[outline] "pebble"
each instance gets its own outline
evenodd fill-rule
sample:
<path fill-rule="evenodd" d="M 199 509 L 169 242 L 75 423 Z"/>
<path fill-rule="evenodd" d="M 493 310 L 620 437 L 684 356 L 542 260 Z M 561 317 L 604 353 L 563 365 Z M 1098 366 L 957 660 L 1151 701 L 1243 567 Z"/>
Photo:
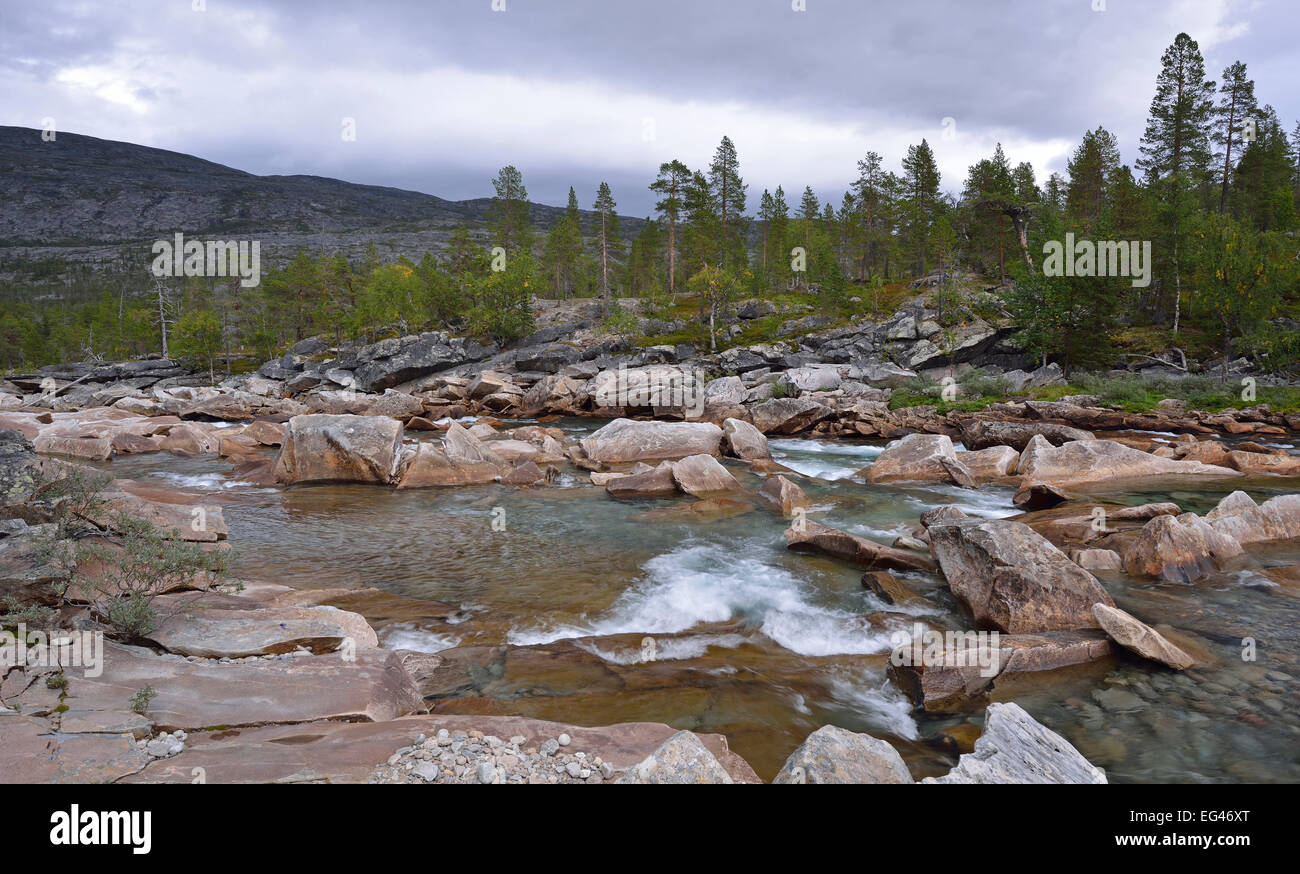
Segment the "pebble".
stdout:
<path fill-rule="evenodd" d="M 597 784 L 611 780 L 618 772 L 608 762 L 586 751 L 572 750 L 573 738 L 567 734 L 544 740 L 539 747 L 520 748 L 528 740 L 522 735 L 512 736 L 508 741 L 477 731 L 454 735 L 443 728 L 431 736 L 419 735 L 413 745 L 401 748 L 370 773 L 369 783 L 426 783 L 535 784 L 570 783 Z"/>

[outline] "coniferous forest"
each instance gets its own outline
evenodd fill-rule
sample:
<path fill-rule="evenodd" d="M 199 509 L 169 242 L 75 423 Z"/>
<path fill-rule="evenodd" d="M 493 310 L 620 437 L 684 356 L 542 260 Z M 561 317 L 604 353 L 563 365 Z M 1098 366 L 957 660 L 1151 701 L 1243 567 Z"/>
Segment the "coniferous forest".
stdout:
<path fill-rule="evenodd" d="M 973 301 L 945 282 L 955 315 L 973 305 L 1014 320 L 1024 349 L 1069 369 L 1106 369 L 1126 355 L 1228 360 L 1244 357 L 1269 372 L 1300 360 L 1298 269 L 1300 265 L 1300 120 L 1283 121 L 1257 92 L 1246 61 L 1236 61 L 1217 74 L 1207 69 L 1195 38 L 1180 32 L 1162 56 L 1135 165 L 1121 162 L 1121 145 L 1101 120 L 1080 134 L 1064 172 L 1046 174 L 998 147 L 957 179 L 942 178 L 928 138 L 890 157 L 870 149 L 845 175 L 845 191 L 837 203 L 797 181 L 756 192 L 744 180 L 741 145 L 724 136 L 708 163 L 693 167 L 671 156 L 645 174 L 656 205 L 634 233 L 621 233 L 617 194 L 605 183 L 586 193 L 570 188 L 564 211 L 541 228 L 531 223 L 526 181 L 515 165 L 500 168 L 482 229 L 462 225 L 420 258 L 385 259 L 372 247 L 358 260 L 330 251 L 299 251 L 274 266 L 255 289 L 217 278 L 170 279 L 163 318 L 173 323 L 171 352 L 206 361 L 264 360 L 308 336 L 369 341 L 392 333 L 441 328 L 506 343 L 533 330 L 531 298 L 603 300 L 610 331 L 629 327 L 617 301 L 637 298 L 644 312 L 699 314 L 698 323 L 670 338 L 718 348 L 706 316 L 729 301 L 811 293 L 819 312 L 838 318 L 883 313 L 891 291 L 932 272 L 975 275 L 992 293 Z M 0 318 L 4 368 L 32 367 L 94 355 L 108 360 L 160 351 L 159 290 L 139 268 L 105 276 L 42 262 L 4 284 Z M 1126 276 L 1047 276 L 1044 271 L 1044 243 L 1071 240 L 1150 241 L 1149 281 L 1139 287 Z M 52 294 L 41 277 L 68 277 Z M 1287 83 L 1262 83 L 1262 96 Z M 505 255 L 493 270 L 496 247 Z"/>

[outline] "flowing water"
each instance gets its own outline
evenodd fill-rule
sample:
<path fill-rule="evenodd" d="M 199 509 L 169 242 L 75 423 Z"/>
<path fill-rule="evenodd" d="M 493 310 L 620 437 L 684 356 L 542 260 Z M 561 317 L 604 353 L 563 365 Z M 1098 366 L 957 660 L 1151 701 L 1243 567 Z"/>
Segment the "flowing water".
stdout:
<path fill-rule="evenodd" d="M 368 614 L 385 646 L 464 655 L 469 680 L 437 705 L 438 711 L 527 715 L 584 725 L 643 720 L 726 734 L 734 748 L 768 779 L 808 733 L 827 722 L 885 737 L 899 747 L 917 777 L 942 773 L 956 760 L 952 744 L 939 737 L 980 722 L 980 714 L 934 715 L 917 712 L 884 675 L 892 635 L 918 621 L 946 630 L 970 627 L 939 576 L 899 573 L 931 599 L 925 606 L 889 606 L 861 586 L 861 572 L 831 559 L 786 551 L 782 534 L 788 523 L 766 510 L 708 516 L 690 511 L 691 499 L 614 500 L 572 468 L 554 486 L 524 489 L 496 485 L 412 491 L 357 485 L 263 488 L 236 481 L 224 461 L 156 454 L 118 457 L 113 474 L 209 494 L 222 505 L 242 577 L 304 588 L 374 588 L 414 600 L 399 614 L 387 609 Z M 1166 623 L 1195 635 L 1216 664 L 1181 675 L 1125 656 L 1079 674 L 1055 674 L 1050 685 L 1016 691 L 1015 699 L 1119 781 L 1300 781 L 1300 586 L 1282 587 L 1254 569 L 1224 574 L 1191 586 L 1103 577 L 1118 604 L 1153 624 Z M 799 473 L 812 504 L 808 518 L 886 543 L 911 529 L 925 509 L 949 503 L 984 519 L 1015 516 L 1011 488 L 992 485 L 970 491 L 943 484 L 870 486 L 853 477 L 880 453 L 881 444 L 791 438 L 771 441 L 774 457 Z M 1195 492 L 1105 495 L 1128 505 L 1165 499 L 1202 513 L 1233 487 L 1215 483 Z M 1291 565 L 1300 560 L 1299 548 L 1256 553 L 1260 566 Z M 1295 481 L 1276 480 L 1248 489 L 1257 500 L 1300 489 Z M 730 461 L 732 472 L 751 490 L 762 480 Z M 559 424 L 577 436 L 595 426 L 573 420 Z M 1254 661 L 1241 658 L 1247 637 L 1257 644 Z M 654 638 L 652 660 L 643 651 L 645 637 Z"/>

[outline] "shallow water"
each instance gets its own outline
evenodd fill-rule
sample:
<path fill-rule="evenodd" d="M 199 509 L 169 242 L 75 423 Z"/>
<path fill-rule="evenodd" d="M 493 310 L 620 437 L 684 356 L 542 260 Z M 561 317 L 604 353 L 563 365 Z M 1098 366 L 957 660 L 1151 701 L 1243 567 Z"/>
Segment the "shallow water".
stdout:
<path fill-rule="evenodd" d="M 884 676 L 891 635 L 919 618 L 944 629 L 969 627 L 940 578 L 922 573 L 901 574 L 927 593 L 934 606 L 902 608 L 885 604 L 860 586 L 860 571 L 823 557 L 792 553 L 784 548 L 785 521 L 761 509 L 714 520 L 686 512 L 690 499 L 613 500 L 571 468 L 557 487 L 521 489 L 495 485 L 409 492 L 356 484 L 263 489 L 236 481 L 223 461 L 155 454 L 119 457 L 110 467 L 117 476 L 160 481 L 209 494 L 222 505 L 242 577 L 305 588 L 372 587 L 430 604 L 427 616 L 371 617 L 385 646 L 471 655 L 473 686 L 437 703 L 439 711 L 523 714 L 589 725 L 644 719 L 728 735 L 732 746 L 767 779 L 810 731 L 828 722 L 886 737 L 897 744 L 917 777 L 945 772 L 955 755 L 933 738 L 949 725 L 980 720 L 979 714 L 936 716 L 917 712 Z M 1116 781 L 1300 781 L 1300 666 L 1300 602 L 1251 570 L 1188 586 L 1115 578 L 1102 579 L 1118 604 L 1153 624 L 1166 623 L 1198 635 L 1219 663 L 1184 675 L 1125 658 L 1102 670 L 1017 692 L 1015 700 L 1068 738 Z M 990 485 L 974 491 L 941 484 L 870 486 L 853 477 L 879 454 L 881 443 L 773 439 L 773 456 L 808 478 L 799 481 L 813 503 L 809 518 L 884 542 L 914 527 L 922 511 L 946 503 L 987 519 L 1015 516 L 1011 488 Z M 1217 482 L 1199 490 L 1106 495 L 1125 504 L 1173 499 L 1189 510 L 1204 512 L 1233 486 Z M 1248 489 L 1258 499 L 1300 489 L 1293 480 Z M 1259 555 L 1266 566 L 1300 561 L 1297 548 Z M 1241 660 L 1241 639 L 1258 641 L 1257 661 Z M 762 480 L 730 462 L 731 471 L 750 489 Z M 565 429 L 579 434 L 600 424 L 567 420 Z M 653 636 L 656 657 L 645 661 L 641 645 Z"/>

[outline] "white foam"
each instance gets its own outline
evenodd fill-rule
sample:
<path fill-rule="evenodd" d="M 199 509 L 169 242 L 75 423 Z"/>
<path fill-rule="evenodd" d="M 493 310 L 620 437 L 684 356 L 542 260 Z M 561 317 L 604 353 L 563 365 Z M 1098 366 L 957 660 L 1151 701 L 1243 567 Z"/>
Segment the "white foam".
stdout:
<path fill-rule="evenodd" d="M 420 628 L 411 623 L 400 623 L 387 627 L 381 635 L 381 645 L 388 649 L 402 649 L 425 653 L 435 653 L 459 646 L 460 638 L 454 635 L 428 631 Z"/>
<path fill-rule="evenodd" d="M 645 565 L 645 577 L 622 595 L 603 615 L 581 622 L 512 630 L 507 638 L 514 644 L 538 644 L 571 637 L 622 634 L 673 634 L 703 624 L 747 619 L 758 624 L 765 635 L 788 650 L 805 655 L 860 654 L 886 652 L 890 647 L 890 634 L 870 626 L 859 613 L 815 604 L 811 587 L 785 569 L 771 566 L 752 556 L 761 550 L 758 544 L 742 543 L 688 544 L 650 559 Z"/>
<path fill-rule="evenodd" d="M 734 648 L 744 644 L 746 640 L 742 635 L 733 634 L 729 635 L 703 635 L 681 638 L 665 638 L 655 639 L 654 658 L 646 659 L 641 648 L 615 649 L 606 649 L 590 643 L 579 644 L 579 648 L 592 653 L 609 662 L 622 665 L 636 664 L 648 661 L 666 661 L 691 659 L 703 656 L 710 647 L 719 647 Z"/>
<path fill-rule="evenodd" d="M 884 731 L 912 741 L 918 737 L 918 726 L 912 715 L 913 705 L 899 689 L 878 674 L 865 672 L 852 672 L 847 669 L 839 669 L 833 676 L 830 683 L 831 695 Z"/>
<path fill-rule="evenodd" d="M 769 448 L 773 450 L 773 458 L 793 470 L 804 475 L 831 481 L 849 478 L 863 468 L 883 451 L 883 447 L 864 444 L 850 444 L 819 440 L 790 438 L 769 441 Z"/>
<path fill-rule="evenodd" d="M 211 490 L 227 489 L 250 484 L 237 481 L 229 480 L 217 473 L 191 475 L 167 472 L 162 472 L 157 475 L 184 488 Z"/>

